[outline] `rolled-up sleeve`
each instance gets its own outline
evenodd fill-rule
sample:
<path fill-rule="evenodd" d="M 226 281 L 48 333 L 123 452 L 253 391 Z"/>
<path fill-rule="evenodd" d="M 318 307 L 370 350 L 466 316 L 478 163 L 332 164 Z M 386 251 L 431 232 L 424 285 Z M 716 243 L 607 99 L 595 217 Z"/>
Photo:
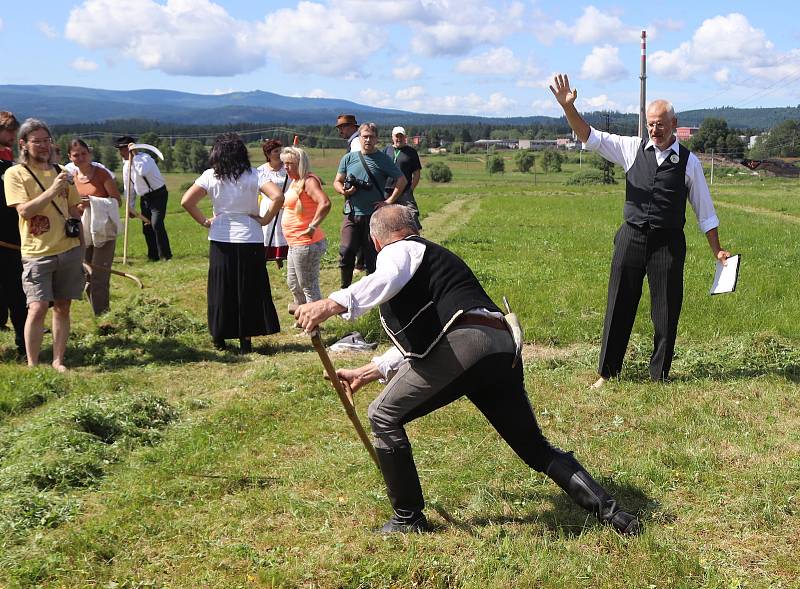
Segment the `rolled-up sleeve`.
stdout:
<path fill-rule="evenodd" d="M 373 357 L 372 361 L 377 367 L 382 376 L 382 381 L 390 381 L 392 377 L 401 366 L 408 361 L 402 354 L 399 349 L 393 346 L 381 355 Z"/>
<path fill-rule="evenodd" d="M 719 222 L 706 180 L 704 174 L 701 162 L 693 153 L 690 153 L 687 163 L 686 174 L 686 183 L 688 190 L 688 199 L 692 207 L 696 217 L 700 231 L 704 233 L 719 226 Z"/>

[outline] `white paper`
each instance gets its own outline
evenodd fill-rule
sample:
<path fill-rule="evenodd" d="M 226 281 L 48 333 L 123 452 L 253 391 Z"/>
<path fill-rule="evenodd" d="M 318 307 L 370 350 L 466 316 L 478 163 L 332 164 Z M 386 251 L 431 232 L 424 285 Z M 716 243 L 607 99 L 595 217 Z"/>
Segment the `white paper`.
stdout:
<path fill-rule="evenodd" d="M 727 265 L 723 265 L 721 261 L 717 261 L 715 275 L 710 292 L 712 295 L 732 292 L 735 290 L 738 278 L 739 255 L 735 255 L 727 259 Z"/>

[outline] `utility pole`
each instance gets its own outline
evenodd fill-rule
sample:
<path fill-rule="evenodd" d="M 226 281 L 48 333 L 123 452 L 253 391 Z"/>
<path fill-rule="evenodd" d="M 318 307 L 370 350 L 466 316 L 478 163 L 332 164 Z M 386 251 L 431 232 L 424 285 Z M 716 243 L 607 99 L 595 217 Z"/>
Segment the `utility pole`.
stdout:
<path fill-rule="evenodd" d="M 641 33 L 641 59 L 640 82 L 640 101 L 639 124 L 639 135 L 642 140 L 647 140 L 646 117 L 646 32 L 644 29 Z"/>
<path fill-rule="evenodd" d="M 714 186 L 713 185 L 714 173 L 714 150 L 712 147 L 711 152 L 711 162 L 710 181 L 710 185 Z"/>

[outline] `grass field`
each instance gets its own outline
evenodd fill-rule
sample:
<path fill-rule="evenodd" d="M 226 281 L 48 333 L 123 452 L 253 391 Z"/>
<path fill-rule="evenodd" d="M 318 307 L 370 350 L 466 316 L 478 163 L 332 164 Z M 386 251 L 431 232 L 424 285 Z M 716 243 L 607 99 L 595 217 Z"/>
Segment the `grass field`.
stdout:
<path fill-rule="evenodd" d="M 240 356 L 213 350 L 205 325 L 207 253 L 206 233 L 179 209 L 180 187 L 195 175 L 169 174 L 170 205 L 167 223 L 175 257 L 169 263 L 147 263 L 139 223 L 132 223 L 130 271 L 142 279 L 147 289 L 138 292 L 131 281 L 112 279 L 112 312 L 97 322 L 86 302 L 75 302 L 66 376 L 45 368 L 30 370 L 13 362 L 13 335 L 0 335 L 0 587 L 194 588 L 275 587 L 601 587 L 684 588 L 800 587 L 800 400 L 800 324 L 798 258 L 800 211 L 797 181 L 720 176 L 714 182 L 723 246 L 743 256 L 740 284 L 735 295 L 708 296 L 714 261 L 690 214 L 684 302 L 672 383 L 657 386 L 646 379 L 652 336 L 647 292 L 643 297 L 624 373 L 600 391 L 590 391 L 599 344 L 613 236 L 620 221 L 624 186 L 574 188 L 563 184 L 578 165 L 557 174 L 487 176 L 479 155 L 447 159 L 455 180 L 446 186 L 423 182 L 418 191 L 425 233 L 465 257 L 496 302 L 506 294 L 526 327 L 526 384 L 541 427 L 554 444 L 574 451 L 591 472 L 644 520 L 645 534 L 624 540 L 576 509 L 552 482 L 521 464 L 468 401 L 457 402 L 408 426 L 435 534 L 383 538 L 372 531 L 390 515 L 382 482 L 351 428 L 306 336 L 297 333 L 284 313 L 289 298 L 283 273 L 270 264 L 272 291 L 283 322 L 282 334 L 254 340 L 255 354 Z M 331 244 L 323 262 L 323 292 L 335 289 L 340 200 L 323 226 Z M 386 345 L 373 314 L 352 325 L 336 319 L 326 324 L 325 340 L 332 341 L 354 328 Z M 330 193 L 339 153 L 312 151 L 312 161 Z M 380 388 L 374 384 L 357 397 L 360 415 Z M 334 356 L 339 367 L 364 362 L 370 355 Z M 41 359 L 49 363 L 48 338 Z"/>

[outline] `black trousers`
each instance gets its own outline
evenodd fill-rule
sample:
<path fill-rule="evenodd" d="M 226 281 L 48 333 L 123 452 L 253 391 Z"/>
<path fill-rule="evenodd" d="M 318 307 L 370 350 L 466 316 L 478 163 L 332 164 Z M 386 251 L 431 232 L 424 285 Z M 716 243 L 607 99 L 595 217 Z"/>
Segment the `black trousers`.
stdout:
<path fill-rule="evenodd" d="M 339 262 L 339 267 L 352 269 L 355 264 L 356 256 L 360 249 L 363 254 L 363 261 L 367 274 L 375 272 L 377 253 L 370 238 L 369 229 L 370 215 L 357 215 L 350 213 L 343 216 L 340 235 Z"/>
<path fill-rule="evenodd" d="M 150 220 L 150 224 L 143 224 L 143 232 L 147 247 L 147 255 L 150 260 L 155 261 L 162 259 L 170 259 L 172 255 L 168 236 L 165 227 L 164 220 L 166 212 L 168 192 L 165 186 L 141 196 L 140 201 L 141 213 Z"/>
<path fill-rule="evenodd" d="M 513 341 L 509 332 L 481 326 L 468 326 L 451 329 L 425 358 L 414 359 L 403 365 L 391 379 L 384 390 L 370 405 L 368 414 L 374 437 L 374 446 L 380 450 L 411 446 L 404 427 L 408 423 L 465 396 L 476 406 L 505 441 L 526 464 L 538 471 L 545 472 L 556 452 L 540 430 L 524 386 L 522 362 L 511 368 L 514 355 Z"/>
<path fill-rule="evenodd" d="M 22 286 L 22 265 L 20 252 L 6 249 L 0 247 L 0 298 L 10 318 L 15 331 L 15 342 L 19 350 L 25 350 L 24 335 L 24 327 L 27 316 L 27 307 L 26 298 Z"/>
<path fill-rule="evenodd" d="M 649 370 L 652 380 L 664 380 L 668 377 L 673 355 L 683 295 L 683 274 L 686 251 L 685 237 L 682 229 L 657 229 L 639 228 L 624 222 L 613 239 L 615 244 L 608 290 L 608 298 L 598 371 L 601 376 L 606 378 L 615 376 L 620 373 L 638 307 L 645 275 L 647 276 L 651 298 L 651 317 L 654 327 L 654 347 L 650 362 Z"/>

